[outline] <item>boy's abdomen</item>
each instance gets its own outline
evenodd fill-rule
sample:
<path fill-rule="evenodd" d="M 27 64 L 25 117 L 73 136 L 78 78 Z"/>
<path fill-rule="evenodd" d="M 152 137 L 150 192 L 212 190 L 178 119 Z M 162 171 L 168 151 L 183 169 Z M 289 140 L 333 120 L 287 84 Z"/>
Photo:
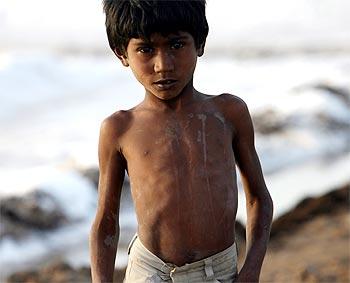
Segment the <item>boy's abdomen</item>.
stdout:
<path fill-rule="evenodd" d="M 140 225 L 138 231 L 140 239 L 149 250 L 160 258 L 165 262 L 175 264 L 179 266 L 199 260 L 220 252 L 233 244 L 235 238 L 234 233 L 235 214 L 231 211 L 224 213 L 226 216 L 221 216 L 214 210 L 214 216 L 209 213 L 204 208 L 193 212 L 199 215 L 191 218 L 187 217 L 180 219 L 175 215 L 174 209 L 167 212 L 161 212 L 152 219 L 150 217 L 147 222 L 143 218 L 143 225 Z"/>
<path fill-rule="evenodd" d="M 203 176 L 202 172 L 192 172 L 189 180 L 171 177 L 170 174 L 159 174 L 156 180 L 151 181 L 152 178 L 148 178 L 151 184 L 146 183 L 137 185 L 132 190 L 138 222 L 138 231 L 140 239 L 149 250 L 165 261 L 180 265 L 198 260 L 224 250 L 234 242 L 234 226 L 237 208 L 237 190 L 234 177 L 219 176 L 219 171 L 215 170 L 217 174 L 210 176 Z"/>

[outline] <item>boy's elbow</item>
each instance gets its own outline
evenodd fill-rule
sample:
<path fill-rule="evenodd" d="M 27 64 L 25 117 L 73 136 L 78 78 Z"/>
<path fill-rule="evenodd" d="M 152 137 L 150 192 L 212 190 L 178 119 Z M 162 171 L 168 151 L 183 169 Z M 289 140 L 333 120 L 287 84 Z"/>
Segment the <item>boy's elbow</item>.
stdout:
<path fill-rule="evenodd" d="M 273 214 L 274 206 L 272 198 L 267 189 L 266 190 L 266 195 L 264 197 L 263 201 L 263 205 L 265 209 L 266 213 L 271 220 L 272 220 Z"/>
<path fill-rule="evenodd" d="M 272 221 L 273 219 L 274 207 L 272 198 L 270 197 L 269 213 L 270 225 L 270 230 L 271 228 Z"/>
<path fill-rule="evenodd" d="M 273 201 L 268 191 L 266 189 L 266 194 L 261 200 L 261 206 L 260 204 L 261 210 L 261 219 L 264 226 L 264 230 L 265 230 L 269 233 L 270 233 L 273 216 L 273 209 L 274 211 Z"/>
<path fill-rule="evenodd" d="M 104 244 L 109 246 L 111 245 L 116 246 L 118 242 L 119 238 L 120 231 L 120 227 L 118 221 L 117 223 L 113 221 L 113 223 L 107 220 L 109 218 L 101 218 L 103 219 L 96 218 L 91 227 L 89 237 L 90 245 L 104 243 Z"/>
<path fill-rule="evenodd" d="M 270 234 L 273 217 L 273 201 L 269 193 L 267 193 L 267 195 L 262 205 L 262 221 L 264 226 L 264 230 L 269 234 Z"/>
<path fill-rule="evenodd" d="M 249 207 L 254 210 L 257 209 L 263 213 L 264 217 L 264 218 L 269 219 L 270 223 L 272 220 L 274 207 L 272 198 L 267 189 L 262 191 L 265 193 L 258 194 L 251 198 L 248 202 L 248 209 L 250 208 Z"/>

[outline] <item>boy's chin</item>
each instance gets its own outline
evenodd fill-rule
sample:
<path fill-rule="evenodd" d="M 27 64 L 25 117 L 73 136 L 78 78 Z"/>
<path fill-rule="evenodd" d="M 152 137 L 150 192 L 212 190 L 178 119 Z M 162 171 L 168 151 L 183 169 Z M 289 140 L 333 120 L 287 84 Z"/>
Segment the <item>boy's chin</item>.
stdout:
<path fill-rule="evenodd" d="M 173 99 L 179 96 L 180 94 L 180 93 L 172 91 L 173 92 L 150 92 L 149 95 L 151 95 L 160 100 L 164 101 L 168 101 Z"/>

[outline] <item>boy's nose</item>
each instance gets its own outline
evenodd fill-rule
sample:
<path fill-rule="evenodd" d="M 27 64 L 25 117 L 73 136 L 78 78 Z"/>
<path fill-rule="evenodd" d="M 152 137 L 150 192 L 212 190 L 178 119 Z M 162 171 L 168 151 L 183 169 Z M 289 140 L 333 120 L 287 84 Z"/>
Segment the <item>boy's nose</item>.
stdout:
<path fill-rule="evenodd" d="M 154 70 L 156 73 L 163 72 L 170 72 L 174 70 L 174 57 L 170 52 L 164 51 L 160 51 L 155 58 L 154 65 Z"/>

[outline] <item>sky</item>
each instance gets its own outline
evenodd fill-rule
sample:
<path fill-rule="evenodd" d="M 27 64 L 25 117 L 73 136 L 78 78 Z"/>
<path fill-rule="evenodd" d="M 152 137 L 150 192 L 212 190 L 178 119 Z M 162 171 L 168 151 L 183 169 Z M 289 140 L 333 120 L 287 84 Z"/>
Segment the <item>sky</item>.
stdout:
<path fill-rule="evenodd" d="M 259 46 L 276 47 L 282 48 L 298 46 L 307 47 L 320 45 L 331 48 L 350 48 L 350 18 L 347 14 L 350 10 L 350 0 L 263 0 L 207 0 L 207 13 L 210 29 L 207 45 L 209 49 Z M 21 0 L 1 0 L 0 5 L 0 49 L 36 49 L 46 48 L 53 49 L 106 50 L 106 39 L 104 27 L 104 18 L 101 1 L 95 0 L 33 0 L 29 1 Z"/>

